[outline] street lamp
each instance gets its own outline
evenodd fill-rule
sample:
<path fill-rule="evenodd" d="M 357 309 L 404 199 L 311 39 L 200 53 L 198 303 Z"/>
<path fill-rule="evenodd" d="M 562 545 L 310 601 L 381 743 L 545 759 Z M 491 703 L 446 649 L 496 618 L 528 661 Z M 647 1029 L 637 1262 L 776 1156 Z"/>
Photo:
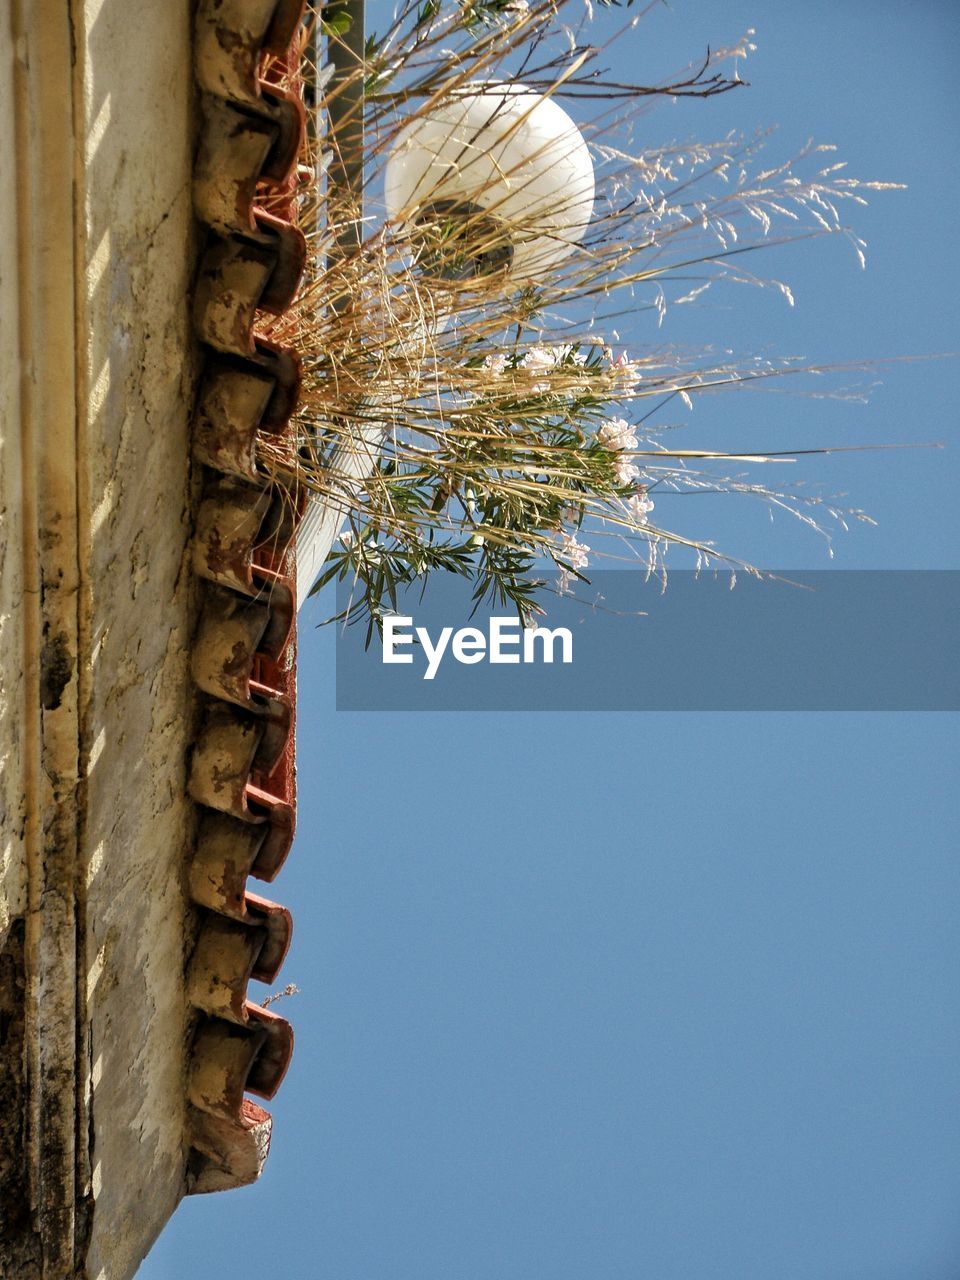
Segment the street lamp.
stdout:
<path fill-rule="evenodd" d="M 475 275 L 502 268 L 511 286 L 533 284 L 551 275 L 582 239 L 590 220 L 594 196 L 594 172 L 588 148 L 576 125 L 556 102 L 523 85 L 481 83 L 465 87 L 409 123 L 400 134 L 388 157 L 385 176 L 385 196 L 388 215 L 415 240 L 418 230 L 440 222 L 451 228 L 454 241 L 477 247 L 472 266 Z"/>
<path fill-rule="evenodd" d="M 536 284 L 548 278 L 579 245 L 590 222 L 595 190 L 593 168 L 588 148 L 576 125 L 556 102 L 524 85 L 481 82 L 463 85 L 440 103 L 418 114 L 401 130 L 388 156 L 385 175 L 387 215 L 408 242 L 420 271 L 448 282 L 499 273 L 504 290 Z M 329 473 L 337 478 L 343 497 L 312 498 L 299 528 L 297 540 L 298 599 L 301 605 L 320 572 L 362 481 L 375 469 L 386 429 L 374 420 L 340 442 L 330 457 Z M 431 331 L 434 336 L 446 323 L 441 315 Z"/>

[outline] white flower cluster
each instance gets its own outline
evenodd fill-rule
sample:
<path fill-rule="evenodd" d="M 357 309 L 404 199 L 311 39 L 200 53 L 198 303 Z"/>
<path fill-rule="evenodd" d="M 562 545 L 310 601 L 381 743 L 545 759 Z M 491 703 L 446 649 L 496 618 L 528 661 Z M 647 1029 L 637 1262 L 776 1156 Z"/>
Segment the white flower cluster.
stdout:
<path fill-rule="evenodd" d="M 520 362 L 520 367 L 531 372 L 540 372 L 554 369 L 559 363 L 554 349 L 539 343 L 532 346 L 524 355 Z M 530 388 L 536 393 L 543 393 L 549 391 L 550 387 L 549 381 L 535 381 Z"/>
<path fill-rule="evenodd" d="M 618 451 L 637 448 L 638 440 L 632 425 L 622 418 L 613 418 L 604 421 L 597 433 L 599 441 L 605 448 Z"/>
<path fill-rule="evenodd" d="M 556 552 L 557 557 L 565 561 L 573 568 L 577 570 L 588 567 L 589 563 L 587 553 L 591 550 L 588 545 L 578 542 L 572 533 L 564 531 L 559 535 L 559 540 Z"/>
<path fill-rule="evenodd" d="M 576 349 L 573 345 L 567 344 L 553 348 L 557 353 L 557 363 L 570 361 L 576 367 L 582 367 L 586 365 L 587 359 L 587 353 Z"/>
<path fill-rule="evenodd" d="M 538 342 L 533 344 L 521 357 L 516 367 L 533 374 L 555 370 L 565 364 L 580 368 L 586 364 L 587 356 L 567 343 L 553 346 Z M 507 369 L 507 355 L 502 352 L 485 355 L 482 365 L 483 369 L 497 377 L 503 376 Z M 536 393 L 543 393 L 550 390 L 550 381 L 534 381 L 531 388 Z"/>
<path fill-rule="evenodd" d="M 635 480 L 640 474 L 639 468 L 626 456 L 626 451 L 637 448 L 638 442 L 633 426 L 621 418 L 613 418 L 605 421 L 597 432 L 597 438 L 604 447 L 619 454 L 614 463 L 616 482 L 620 486 L 628 484 Z"/>
<path fill-rule="evenodd" d="M 537 342 L 525 353 L 520 362 L 521 368 L 534 372 L 553 370 L 572 360 L 573 366 L 580 367 L 586 363 L 586 355 L 576 351 L 569 345 L 548 346 Z M 539 394 L 550 389 L 550 382 L 534 382 L 532 389 Z"/>
<path fill-rule="evenodd" d="M 605 421 L 597 431 L 597 438 L 602 445 L 618 455 L 615 460 L 615 474 L 617 485 L 629 485 L 639 477 L 640 469 L 629 458 L 627 451 L 637 449 L 638 443 L 635 427 L 622 418 L 613 418 Z M 654 505 L 645 488 L 641 486 L 626 501 L 625 506 L 635 526 L 645 525 Z"/>
<path fill-rule="evenodd" d="M 559 566 L 559 572 L 557 588 L 561 595 L 568 592 L 573 578 L 570 568 L 577 570 L 587 568 L 589 564 L 588 558 L 589 546 L 579 542 L 571 532 L 561 531 L 558 535 L 558 541 L 554 555 L 554 559 L 565 561 L 564 565 Z"/>
<path fill-rule="evenodd" d="M 640 489 L 627 500 L 626 507 L 635 525 L 641 526 L 646 524 L 650 513 L 654 507 L 654 503 L 645 490 Z"/>
<path fill-rule="evenodd" d="M 541 343 L 536 343 L 525 353 L 520 362 L 521 367 L 529 370 L 536 371 L 555 368 L 559 361 L 556 349 Z"/>
<path fill-rule="evenodd" d="M 626 392 L 632 392 L 641 380 L 641 376 L 639 372 L 639 366 L 628 358 L 624 352 L 611 362 L 611 369 L 620 388 Z"/>
<path fill-rule="evenodd" d="M 505 354 L 497 352 L 486 356 L 483 361 L 482 367 L 496 376 L 502 376 L 505 371 L 507 358 Z"/>
<path fill-rule="evenodd" d="M 639 468 L 627 458 L 621 456 L 616 459 L 615 466 L 615 473 L 616 483 L 621 486 L 631 483 L 639 476 L 640 472 Z"/>

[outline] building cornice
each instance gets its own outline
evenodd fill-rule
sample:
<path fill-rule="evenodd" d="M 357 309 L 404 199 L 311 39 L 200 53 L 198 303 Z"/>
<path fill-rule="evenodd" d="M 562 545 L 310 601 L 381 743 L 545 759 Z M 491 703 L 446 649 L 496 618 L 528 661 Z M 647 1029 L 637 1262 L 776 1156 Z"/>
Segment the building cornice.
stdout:
<path fill-rule="evenodd" d="M 296 224 L 296 173 L 306 123 L 298 85 L 302 0 L 200 0 L 195 26 L 195 70 L 202 93 L 203 125 L 194 179 L 194 209 L 209 231 L 194 294 L 194 325 L 205 352 L 193 432 L 193 456 L 205 469 L 192 561 L 201 586 L 200 617 L 192 648 L 191 669 L 200 697 L 199 728 L 190 763 L 188 791 L 200 808 L 199 837 L 188 872 L 189 891 L 202 916 L 187 978 L 187 997 L 199 1013 L 191 1051 L 188 1083 L 190 1160 L 187 1190 L 198 1193 L 242 1185 L 258 1177 L 269 1148 L 271 1116 L 244 1095 L 274 1096 L 292 1054 L 293 1032 L 287 1020 L 248 999 L 247 982 L 273 982 L 290 943 L 290 912 L 246 889 L 248 877 L 273 880 L 293 840 L 296 800 L 294 753 L 296 656 L 295 535 L 302 502 L 294 486 L 283 487 L 257 465 L 257 439 L 262 432 L 294 462 L 296 447 L 291 420 L 301 377 L 297 352 L 267 340 L 258 329 L 262 316 L 282 314 L 294 300 L 306 259 L 305 241 Z"/>

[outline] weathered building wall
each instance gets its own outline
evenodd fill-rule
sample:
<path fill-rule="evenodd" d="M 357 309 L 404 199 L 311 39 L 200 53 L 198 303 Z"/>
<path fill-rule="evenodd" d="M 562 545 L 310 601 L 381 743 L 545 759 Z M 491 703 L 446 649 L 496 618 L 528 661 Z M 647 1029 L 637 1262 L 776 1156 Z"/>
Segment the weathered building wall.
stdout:
<path fill-rule="evenodd" d="M 76 943 L 75 912 L 77 751 L 75 347 L 70 30 L 67 13 L 40 0 L 30 7 L 13 0 L 0 8 L 4 95 L 3 191 L 3 387 L 7 413 L 3 426 L 4 474 L 4 604 L 11 612 L 3 627 L 13 650 L 5 655 L 5 675 L 20 665 L 4 696 L 5 799 L 15 801 L 4 817 L 6 945 L 3 960 L 5 987 L 13 986 L 17 1000 L 5 1003 L 0 1069 L 4 1077 L 4 1133 L 13 1172 L 3 1189 L 2 1270 L 10 1275 L 65 1274 L 72 1266 L 76 1219 Z"/>
<path fill-rule="evenodd" d="M 22 547 L 20 420 L 20 369 L 17 338 L 19 319 L 18 292 L 16 191 L 6 160 L 16 154 L 15 121 L 14 45 L 8 15 L 0 34 L 0 168 L 4 173 L 0 186 L 0 272 L 0 947 L 11 919 L 24 915 L 26 887 L 23 851 L 23 783 L 20 764 L 20 729 L 22 718 Z"/>
<path fill-rule="evenodd" d="M 257 336 L 256 315 L 289 307 L 302 273 L 307 245 L 295 223 L 297 161 L 305 127 L 298 68 L 302 0 L 205 0 L 196 11 L 192 0 L 0 0 L 0 394 L 4 416 L 0 448 L 0 1042 L 0 1275 L 26 1280 L 129 1280 L 182 1196 L 243 1185 L 259 1176 L 269 1145 L 271 1116 L 244 1095 L 273 1096 L 293 1051 L 290 1024 L 248 997 L 248 978 L 272 983 L 290 941 L 290 912 L 247 890 L 246 878 L 272 879 L 293 841 L 295 624 L 292 549 L 298 502 L 256 470 L 254 444 L 261 429 L 292 451 L 299 364 L 296 352 Z M 203 146 L 193 184 L 199 116 L 194 70 L 205 88 Z M 273 213 L 252 206 L 265 191 Z M 202 394 L 195 404 L 202 347 Z"/>
<path fill-rule="evenodd" d="M 0 1131 L 0 1232 L 8 1235 L 20 1258 L 37 1249 L 25 1215 L 27 1197 L 22 1158 L 26 1104 L 24 1028 L 25 977 L 24 962 L 24 922 L 27 892 L 24 840 L 24 783 L 22 767 L 23 684 L 23 636 L 21 603 L 23 594 L 23 547 L 21 489 L 20 393 L 17 208 L 15 185 L 9 178 L 6 159 L 16 154 L 15 53 L 8 13 L 3 15 L 6 21 L 0 31 L 0 230 L 0 393 L 0 1110 L 4 1118 Z"/>
<path fill-rule="evenodd" d="M 84 243 L 82 363 L 88 408 L 81 426 L 84 482 L 81 487 L 81 638 L 87 664 L 81 687 L 81 754 L 86 781 L 81 842 L 86 926 L 83 973 L 89 1039 L 93 1214 L 85 1271 L 90 1280 L 129 1276 L 183 1195 L 187 1007 L 183 990 L 187 906 L 183 886 L 186 853 L 193 840 L 194 807 L 186 796 L 185 773 L 195 699 L 188 668 L 192 581 L 186 548 L 191 531 L 189 420 L 196 373 L 189 315 L 190 284 L 196 253 L 191 197 L 195 110 L 191 49 L 191 6 L 187 0 L 132 6 L 124 0 L 86 0 L 78 34 L 84 122 L 80 233 Z"/>
<path fill-rule="evenodd" d="M 0 181 L 0 228 L 14 233 L 0 235 L 0 1109 L 4 1115 L 0 1140 L 0 1230 L 18 1239 L 17 1250 L 28 1255 L 35 1247 L 24 1213 L 26 1194 L 22 1157 L 26 1100 L 24 1061 L 24 1003 L 25 997 L 24 930 L 27 891 L 24 846 L 24 788 L 21 735 L 23 719 L 23 636 L 21 603 L 23 592 L 21 478 L 19 324 L 16 191 L 12 180 Z M 16 155 L 15 52 L 9 22 L 0 29 L 0 158 Z"/>
<path fill-rule="evenodd" d="M 194 932 L 183 884 L 196 816 L 184 782 L 196 700 L 188 671 L 193 589 L 187 550 L 191 529 L 189 422 L 196 373 L 188 300 L 197 249 L 190 192 L 196 115 L 190 0 L 0 0 L 0 917 L 0 1095 L 5 1139 L 0 1144 L 0 1275 L 121 1280 L 132 1274 L 184 1192 L 187 1006 L 183 970 Z"/>

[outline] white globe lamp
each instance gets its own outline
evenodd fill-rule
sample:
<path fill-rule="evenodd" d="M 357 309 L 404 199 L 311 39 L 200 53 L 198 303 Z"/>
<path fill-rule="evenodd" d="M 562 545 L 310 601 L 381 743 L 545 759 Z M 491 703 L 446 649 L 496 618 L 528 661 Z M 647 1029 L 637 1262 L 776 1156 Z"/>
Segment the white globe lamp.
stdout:
<path fill-rule="evenodd" d="M 570 255 L 583 238 L 591 218 L 595 189 L 593 167 L 588 148 L 577 126 L 556 102 L 521 84 L 478 83 L 465 86 L 445 102 L 415 117 L 400 133 L 388 157 L 385 174 L 385 196 L 388 215 L 414 239 L 419 229 L 440 224 L 452 230 L 465 276 L 500 271 L 513 287 L 541 283 Z"/>

